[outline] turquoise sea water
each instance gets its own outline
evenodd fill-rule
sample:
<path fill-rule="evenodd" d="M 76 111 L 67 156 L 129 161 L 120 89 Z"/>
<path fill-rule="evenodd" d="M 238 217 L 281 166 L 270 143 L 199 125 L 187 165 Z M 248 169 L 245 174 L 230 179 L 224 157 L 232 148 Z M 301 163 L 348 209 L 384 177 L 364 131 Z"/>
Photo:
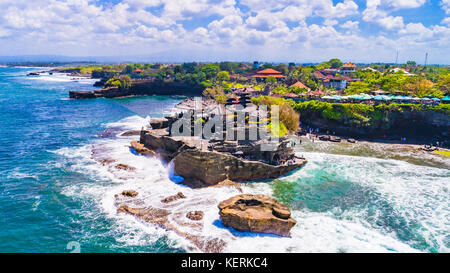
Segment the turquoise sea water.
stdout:
<path fill-rule="evenodd" d="M 126 146 L 130 139 L 102 138 L 96 136 L 107 129 L 111 132 L 139 129 L 147 123 L 149 117 L 160 117 L 183 98 L 165 97 L 151 97 L 118 99 L 68 100 L 68 90 L 91 90 L 93 81 L 87 80 L 74 81 L 70 77 L 54 76 L 25 77 L 26 73 L 42 69 L 0 68 L 0 252 L 69 252 L 68 244 L 79 243 L 81 252 L 180 252 L 193 250 L 180 237 L 127 216 L 117 216 L 111 200 L 113 195 L 123 188 L 139 188 L 139 192 L 147 192 L 155 195 L 178 190 L 180 186 L 166 179 L 167 170 L 156 161 L 134 156 Z M 203 206 L 206 211 L 204 233 L 222 238 L 229 244 L 226 251 L 299 252 L 408 252 L 413 251 L 436 252 L 450 252 L 450 170 L 413 165 L 403 161 L 303 152 L 309 161 L 304 168 L 278 180 L 244 186 L 244 192 L 264 193 L 272 195 L 290 206 L 298 223 L 292 230 L 290 238 L 240 233 L 218 225 L 217 202 L 237 193 L 222 188 L 195 190 L 181 188 L 186 194 L 204 202 L 193 206 Z M 133 177 L 114 175 L 106 168 L 93 160 L 91 154 L 94 147 L 113 159 L 124 160 L 138 169 Z"/>

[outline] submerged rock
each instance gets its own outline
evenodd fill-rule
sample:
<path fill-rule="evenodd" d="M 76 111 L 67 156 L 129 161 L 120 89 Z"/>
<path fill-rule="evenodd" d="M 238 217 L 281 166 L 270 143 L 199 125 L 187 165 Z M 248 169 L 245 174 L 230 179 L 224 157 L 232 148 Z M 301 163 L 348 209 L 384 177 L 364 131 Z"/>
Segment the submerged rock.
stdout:
<path fill-rule="evenodd" d="M 127 131 L 121 134 L 121 136 L 139 136 L 140 134 L 140 130 L 130 130 L 132 131 Z"/>
<path fill-rule="evenodd" d="M 173 216 L 170 210 L 159 208 L 152 207 L 138 208 L 132 207 L 128 205 L 120 203 L 116 213 L 126 213 L 134 216 L 146 222 L 155 224 L 167 230 L 170 230 L 187 239 L 196 247 L 200 250 L 207 253 L 216 253 L 221 252 L 225 249 L 226 245 L 225 241 L 219 238 L 215 238 L 207 236 L 203 236 L 190 233 L 181 230 L 175 225 L 170 221 Z"/>
<path fill-rule="evenodd" d="M 127 205 L 121 205 L 117 210 L 118 213 L 128 213 L 137 216 L 147 222 L 150 222 L 155 223 L 165 228 L 166 228 L 167 223 L 168 219 L 167 217 L 171 214 L 168 210 L 150 207 L 144 208 L 133 208 Z"/>
<path fill-rule="evenodd" d="M 167 197 L 160 201 L 163 203 L 168 203 L 179 199 L 183 199 L 187 197 L 181 192 L 179 192 L 175 195 Z"/>
<path fill-rule="evenodd" d="M 120 164 L 115 165 L 115 168 L 121 170 L 131 171 L 135 171 L 136 169 L 137 168 L 124 164 L 120 163 Z"/>
<path fill-rule="evenodd" d="M 186 217 L 190 219 L 195 221 L 199 221 L 199 220 L 203 219 L 204 213 L 203 211 L 191 211 L 186 214 Z"/>
<path fill-rule="evenodd" d="M 285 205 L 278 202 L 273 198 L 263 195 L 242 194 L 221 202 L 218 207 L 220 211 L 220 218 L 225 226 L 232 227 L 237 230 L 241 231 L 265 233 L 271 233 L 282 236 L 289 236 L 290 230 L 297 222 L 291 217 L 290 209 Z"/>
<path fill-rule="evenodd" d="M 121 193 L 123 196 L 132 197 L 136 197 L 138 194 L 139 193 L 133 190 L 125 190 Z"/>

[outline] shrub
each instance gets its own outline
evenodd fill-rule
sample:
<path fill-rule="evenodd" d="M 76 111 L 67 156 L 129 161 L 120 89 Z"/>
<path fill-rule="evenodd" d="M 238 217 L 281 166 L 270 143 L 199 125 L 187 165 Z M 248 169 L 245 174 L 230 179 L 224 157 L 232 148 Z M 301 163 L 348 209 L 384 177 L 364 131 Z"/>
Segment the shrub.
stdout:
<path fill-rule="evenodd" d="M 298 130 L 299 125 L 300 115 L 291 106 L 295 103 L 291 100 L 286 100 L 282 98 L 277 98 L 265 96 L 260 96 L 262 97 L 252 98 L 252 102 L 255 104 L 260 105 L 260 104 L 267 105 L 270 110 L 272 105 L 279 105 L 279 111 L 280 127 L 285 126 L 286 131 L 294 132 Z"/>
<path fill-rule="evenodd" d="M 131 82 L 132 82 L 130 77 L 126 75 L 122 75 L 120 76 L 115 76 L 107 81 L 105 84 L 105 87 L 115 87 L 121 89 L 127 89 L 131 87 Z"/>

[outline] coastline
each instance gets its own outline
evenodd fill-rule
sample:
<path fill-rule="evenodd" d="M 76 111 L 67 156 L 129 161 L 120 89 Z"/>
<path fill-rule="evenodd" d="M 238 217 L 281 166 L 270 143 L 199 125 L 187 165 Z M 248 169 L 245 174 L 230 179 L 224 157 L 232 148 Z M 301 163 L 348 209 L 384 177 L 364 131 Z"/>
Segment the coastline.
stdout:
<path fill-rule="evenodd" d="M 356 219 L 339 220 L 328 213 L 321 215 L 307 209 L 299 209 L 294 206 L 292 213 L 298 224 L 293 228 L 291 236 L 286 238 L 255 233 L 241 232 L 223 226 L 218 219 L 216 203 L 240 193 L 264 194 L 279 198 L 278 188 L 280 183 L 296 185 L 298 183 L 308 183 L 308 173 L 315 167 L 317 159 L 324 157 L 339 158 L 339 154 L 346 154 L 341 151 L 328 149 L 333 146 L 348 146 L 350 150 L 359 145 L 368 146 L 374 149 L 378 147 L 383 150 L 387 144 L 362 141 L 352 145 L 345 143 L 336 143 L 317 141 L 310 149 L 310 143 L 304 140 L 297 153 L 307 152 L 309 157 L 316 153 L 315 160 L 303 170 L 294 173 L 274 180 L 259 182 L 232 183 L 197 189 L 184 186 L 165 177 L 158 175 L 149 181 L 146 175 L 150 171 L 146 168 L 150 162 L 153 170 L 164 173 L 165 169 L 157 159 L 133 155 L 125 146 L 131 139 L 137 139 L 137 135 L 130 137 L 120 137 L 110 140 L 111 146 L 102 151 L 103 156 L 119 155 L 117 148 L 122 151 L 114 164 L 119 163 L 128 164 L 136 169 L 132 171 L 128 170 L 119 170 L 108 164 L 101 166 L 117 177 L 123 183 L 108 190 L 108 195 L 104 197 L 109 205 L 108 209 L 113 217 L 135 221 L 146 226 L 158 226 L 167 232 L 189 252 L 208 251 L 232 252 L 237 250 L 242 252 L 267 250 L 267 245 L 278 244 L 277 251 L 284 251 L 288 248 L 292 251 L 330 251 L 329 244 L 317 242 L 318 238 L 327 238 L 334 241 L 337 248 L 332 251 L 350 252 L 376 250 L 380 252 L 412 252 L 418 250 L 400 242 L 380 230 L 373 230 L 361 223 Z M 365 162 L 379 162 L 384 165 L 392 158 L 394 163 L 412 167 L 418 165 L 410 165 L 402 159 L 395 159 L 389 150 L 384 156 L 368 155 L 350 155 L 342 158 L 343 161 L 361 160 Z M 154 212 L 171 213 L 169 218 L 163 220 L 156 218 L 155 222 L 145 220 L 145 211 L 132 209 L 130 213 L 117 213 L 118 204 L 142 207 L 152 207 Z M 366 242 L 354 241 L 350 249 L 338 246 L 349 243 L 335 237 L 337 231 L 331 228 L 337 225 L 345 228 L 348 237 L 360 237 L 362 232 Z M 192 225 L 185 221 L 185 213 L 192 210 L 200 210 L 205 213 L 204 219 Z M 113 196 L 125 190 L 136 190 L 140 194 L 134 199 L 121 197 L 125 202 L 116 203 L 118 198 Z M 165 204 L 159 201 L 177 193 L 181 192 L 187 197 Z M 393 149 L 394 153 L 400 152 L 405 148 L 415 148 L 415 145 L 394 145 Z M 367 177 L 367 183 L 372 183 L 372 177 Z M 117 135 L 122 136 L 124 131 L 118 131 Z M 250 245 L 253 247 L 242 247 L 242 244 Z M 321 226 L 320 231 L 316 231 L 317 225 Z M 355 174 L 355 179 L 361 179 L 359 175 Z M 394 176 L 385 179 L 398 179 Z M 373 245 L 380 241 L 382 245 Z M 388 245 L 391 250 L 384 249 Z M 210 243 L 203 245 L 202 241 Z M 376 158 L 381 158 L 389 160 L 380 160 Z M 146 182 L 137 182 L 141 179 Z M 321 225 L 328 223 L 325 227 Z M 297 178 L 299 182 L 294 182 Z M 303 240 L 308 237 L 308 241 Z"/>
<path fill-rule="evenodd" d="M 417 165 L 450 169 L 450 157 L 437 153 L 420 150 L 423 146 L 419 140 L 417 143 L 398 143 L 400 141 L 379 139 L 366 139 L 356 140 L 356 143 L 350 143 L 346 140 L 350 138 L 338 136 L 343 140 L 339 142 L 322 141 L 315 137 L 314 138 L 314 143 L 310 138 L 310 133 L 305 136 L 297 136 L 293 138 L 302 141 L 300 152 L 321 152 L 340 155 L 363 156 L 384 159 L 392 159 L 405 161 Z M 438 149 L 442 151 L 450 151 L 450 149 L 442 148 Z"/>

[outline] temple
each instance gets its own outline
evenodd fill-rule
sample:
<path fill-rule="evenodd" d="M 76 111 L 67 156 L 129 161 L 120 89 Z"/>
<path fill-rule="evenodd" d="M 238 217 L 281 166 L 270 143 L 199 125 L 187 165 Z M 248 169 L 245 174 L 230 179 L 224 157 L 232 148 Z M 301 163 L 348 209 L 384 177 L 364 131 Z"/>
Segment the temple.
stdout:
<path fill-rule="evenodd" d="M 259 71 L 254 75 L 251 77 L 258 79 L 264 79 L 269 77 L 280 78 L 285 78 L 285 76 L 280 72 L 276 70 L 269 68 Z"/>

